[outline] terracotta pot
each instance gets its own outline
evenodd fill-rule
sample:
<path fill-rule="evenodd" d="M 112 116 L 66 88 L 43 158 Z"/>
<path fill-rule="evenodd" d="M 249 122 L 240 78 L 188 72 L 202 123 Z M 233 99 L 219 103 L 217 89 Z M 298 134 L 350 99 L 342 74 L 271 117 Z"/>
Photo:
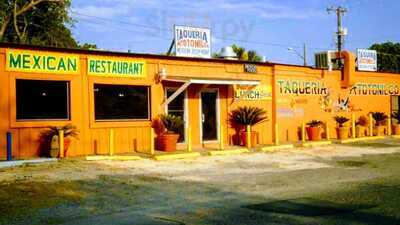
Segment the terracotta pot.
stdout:
<path fill-rule="evenodd" d="M 366 127 L 362 126 L 356 126 L 356 137 L 365 137 L 366 135 Z"/>
<path fill-rule="evenodd" d="M 51 146 L 49 153 L 51 158 L 56 158 L 60 157 L 59 140 L 58 136 L 55 136 L 52 141 L 53 143 L 49 146 Z M 68 150 L 71 142 L 71 139 L 67 138 L 64 138 L 64 157 L 67 157 Z"/>
<path fill-rule="evenodd" d="M 252 148 L 256 147 L 257 143 L 258 132 L 254 131 L 251 131 L 250 134 L 251 142 L 251 146 Z M 248 132 L 243 131 L 240 133 L 241 139 L 241 145 L 243 146 L 247 146 L 247 137 L 246 133 Z"/>
<path fill-rule="evenodd" d="M 392 125 L 393 136 L 394 135 L 400 135 L 400 124 L 394 124 L 396 125 Z"/>
<path fill-rule="evenodd" d="M 179 134 L 175 134 L 166 133 L 159 135 L 157 139 L 158 145 L 158 150 L 169 152 L 177 151 L 176 150 L 176 148 L 179 137 Z"/>
<path fill-rule="evenodd" d="M 321 139 L 321 131 L 320 127 L 306 127 L 306 129 L 307 135 L 310 141 L 317 141 Z"/>
<path fill-rule="evenodd" d="M 349 136 L 349 132 L 350 128 L 348 127 L 338 127 L 336 128 L 337 134 L 338 139 L 343 140 L 343 139 L 347 139 Z"/>
<path fill-rule="evenodd" d="M 385 131 L 386 126 L 383 126 L 379 125 L 381 126 L 376 126 L 373 128 L 373 132 L 374 136 L 381 136 L 385 135 L 384 131 Z"/>

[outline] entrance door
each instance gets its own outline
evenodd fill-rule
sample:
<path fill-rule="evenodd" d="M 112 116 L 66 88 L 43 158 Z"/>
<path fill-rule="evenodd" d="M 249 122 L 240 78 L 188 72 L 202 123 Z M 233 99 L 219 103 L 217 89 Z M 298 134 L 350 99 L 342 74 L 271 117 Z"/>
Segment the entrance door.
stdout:
<path fill-rule="evenodd" d="M 202 136 L 202 141 L 214 141 L 218 140 L 218 103 L 217 105 L 218 92 L 216 91 L 207 91 L 205 92 L 201 92 L 201 127 L 202 131 L 201 138 Z"/>
<path fill-rule="evenodd" d="M 166 107 L 167 113 L 172 115 L 181 117 L 184 121 L 184 122 L 181 126 L 178 131 L 180 136 L 178 142 L 179 143 L 184 143 L 185 141 L 185 125 L 187 121 L 186 118 L 185 106 L 186 92 L 182 92 L 171 102 Z M 171 96 L 176 90 L 177 89 L 168 88 L 166 89 L 167 97 L 167 98 Z"/>

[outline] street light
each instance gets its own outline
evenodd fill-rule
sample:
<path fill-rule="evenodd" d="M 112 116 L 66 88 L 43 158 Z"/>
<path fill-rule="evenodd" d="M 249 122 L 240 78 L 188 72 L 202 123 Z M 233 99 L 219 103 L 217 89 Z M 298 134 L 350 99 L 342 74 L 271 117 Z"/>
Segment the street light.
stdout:
<path fill-rule="evenodd" d="M 294 52 L 294 53 L 302 59 L 303 59 L 303 65 L 306 66 L 307 66 L 306 50 L 306 46 L 304 43 L 303 50 L 303 55 L 302 55 L 295 49 L 291 47 L 288 47 L 287 50 L 290 51 Z"/>

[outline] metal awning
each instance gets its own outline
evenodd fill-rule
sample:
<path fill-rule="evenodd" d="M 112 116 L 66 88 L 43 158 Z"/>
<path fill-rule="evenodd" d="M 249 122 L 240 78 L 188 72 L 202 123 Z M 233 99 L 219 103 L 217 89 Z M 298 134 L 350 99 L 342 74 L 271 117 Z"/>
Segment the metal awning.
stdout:
<path fill-rule="evenodd" d="M 183 83 L 172 95 L 165 100 L 161 106 L 163 107 L 171 102 L 180 94 L 187 89 L 187 87 L 191 84 L 204 84 L 229 85 L 236 85 L 255 86 L 260 84 L 260 80 L 248 80 L 238 79 L 220 78 L 222 79 L 216 78 L 207 78 L 185 77 L 181 76 L 177 77 L 172 77 L 168 76 L 168 77 L 162 79 L 162 81 L 176 82 Z"/>

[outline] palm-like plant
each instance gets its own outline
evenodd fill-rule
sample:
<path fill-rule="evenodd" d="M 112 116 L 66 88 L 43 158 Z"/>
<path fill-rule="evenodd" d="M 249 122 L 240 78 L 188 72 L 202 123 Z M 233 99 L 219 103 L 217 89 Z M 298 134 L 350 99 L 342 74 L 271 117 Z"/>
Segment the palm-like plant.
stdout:
<path fill-rule="evenodd" d="M 349 118 L 342 116 L 335 116 L 334 118 L 336 122 L 339 126 L 340 127 L 344 127 L 344 124 L 350 120 Z"/>
<path fill-rule="evenodd" d="M 259 54 L 254 50 L 249 50 L 247 54 L 248 56 L 248 61 L 255 62 L 261 62 L 262 60 L 261 56 L 257 55 Z"/>
<path fill-rule="evenodd" d="M 375 121 L 375 125 L 378 126 L 384 125 L 384 124 L 386 121 L 388 117 L 384 112 L 371 112 L 372 116 Z"/>
<path fill-rule="evenodd" d="M 64 136 L 65 138 L 72 137 L 78 139 L 79 133 L 79 132 L 75 126 L 71 124 L 67 124 L 67 125 L 59 127 L 53 126 L 49 127 L 49 129 L 44 131 L 41 133 L 42 137 L 47 139 L 50 140 L 55 136 L 59 135 L 59 133 L 62 129 L 64 132 Z"/>
<path fill-rule="evenodd" d="M 159 117 L 164 126 L 167 131 L 167 133 L 179 133 L 179 131 L 183 124 L 183 119 L 179 116 L 177 116 L 169 114 L 163 114 L 159 116 Z"/>
<path fill-rule="evenodd" d="M 318 120 L 312 120 L 306 124 L 310 127 L 321 127 L 323 124 L 323 122 Z"/>
<path fill-rule="evenodd" d="M 239 107 L 231 112 L 230 117 L 229 119 L 231 123 L 236 125 L 245 126 L 249 125 L 252 126 L 265 121 L 269 119 L 266 115 L 267 112 L 263 109 L 262 108 L 247 106 L 243 106 L 245 107 Z"/>
<path fill-rule="evenodd" d="M 400 111 L 396 111 L 398 112 L 393 112 L 391 115 L 391 117 L 397 121 L 397 124 L 400 124 Z"/>
<path fill-rule="evenodd" d="M 233 43 L 232 48 L 233 50 L 237 56 L 238 59 L 241 60 L 248 60 L 248 55 L 245 48 L 238 46 L 234 44 Z"/>

